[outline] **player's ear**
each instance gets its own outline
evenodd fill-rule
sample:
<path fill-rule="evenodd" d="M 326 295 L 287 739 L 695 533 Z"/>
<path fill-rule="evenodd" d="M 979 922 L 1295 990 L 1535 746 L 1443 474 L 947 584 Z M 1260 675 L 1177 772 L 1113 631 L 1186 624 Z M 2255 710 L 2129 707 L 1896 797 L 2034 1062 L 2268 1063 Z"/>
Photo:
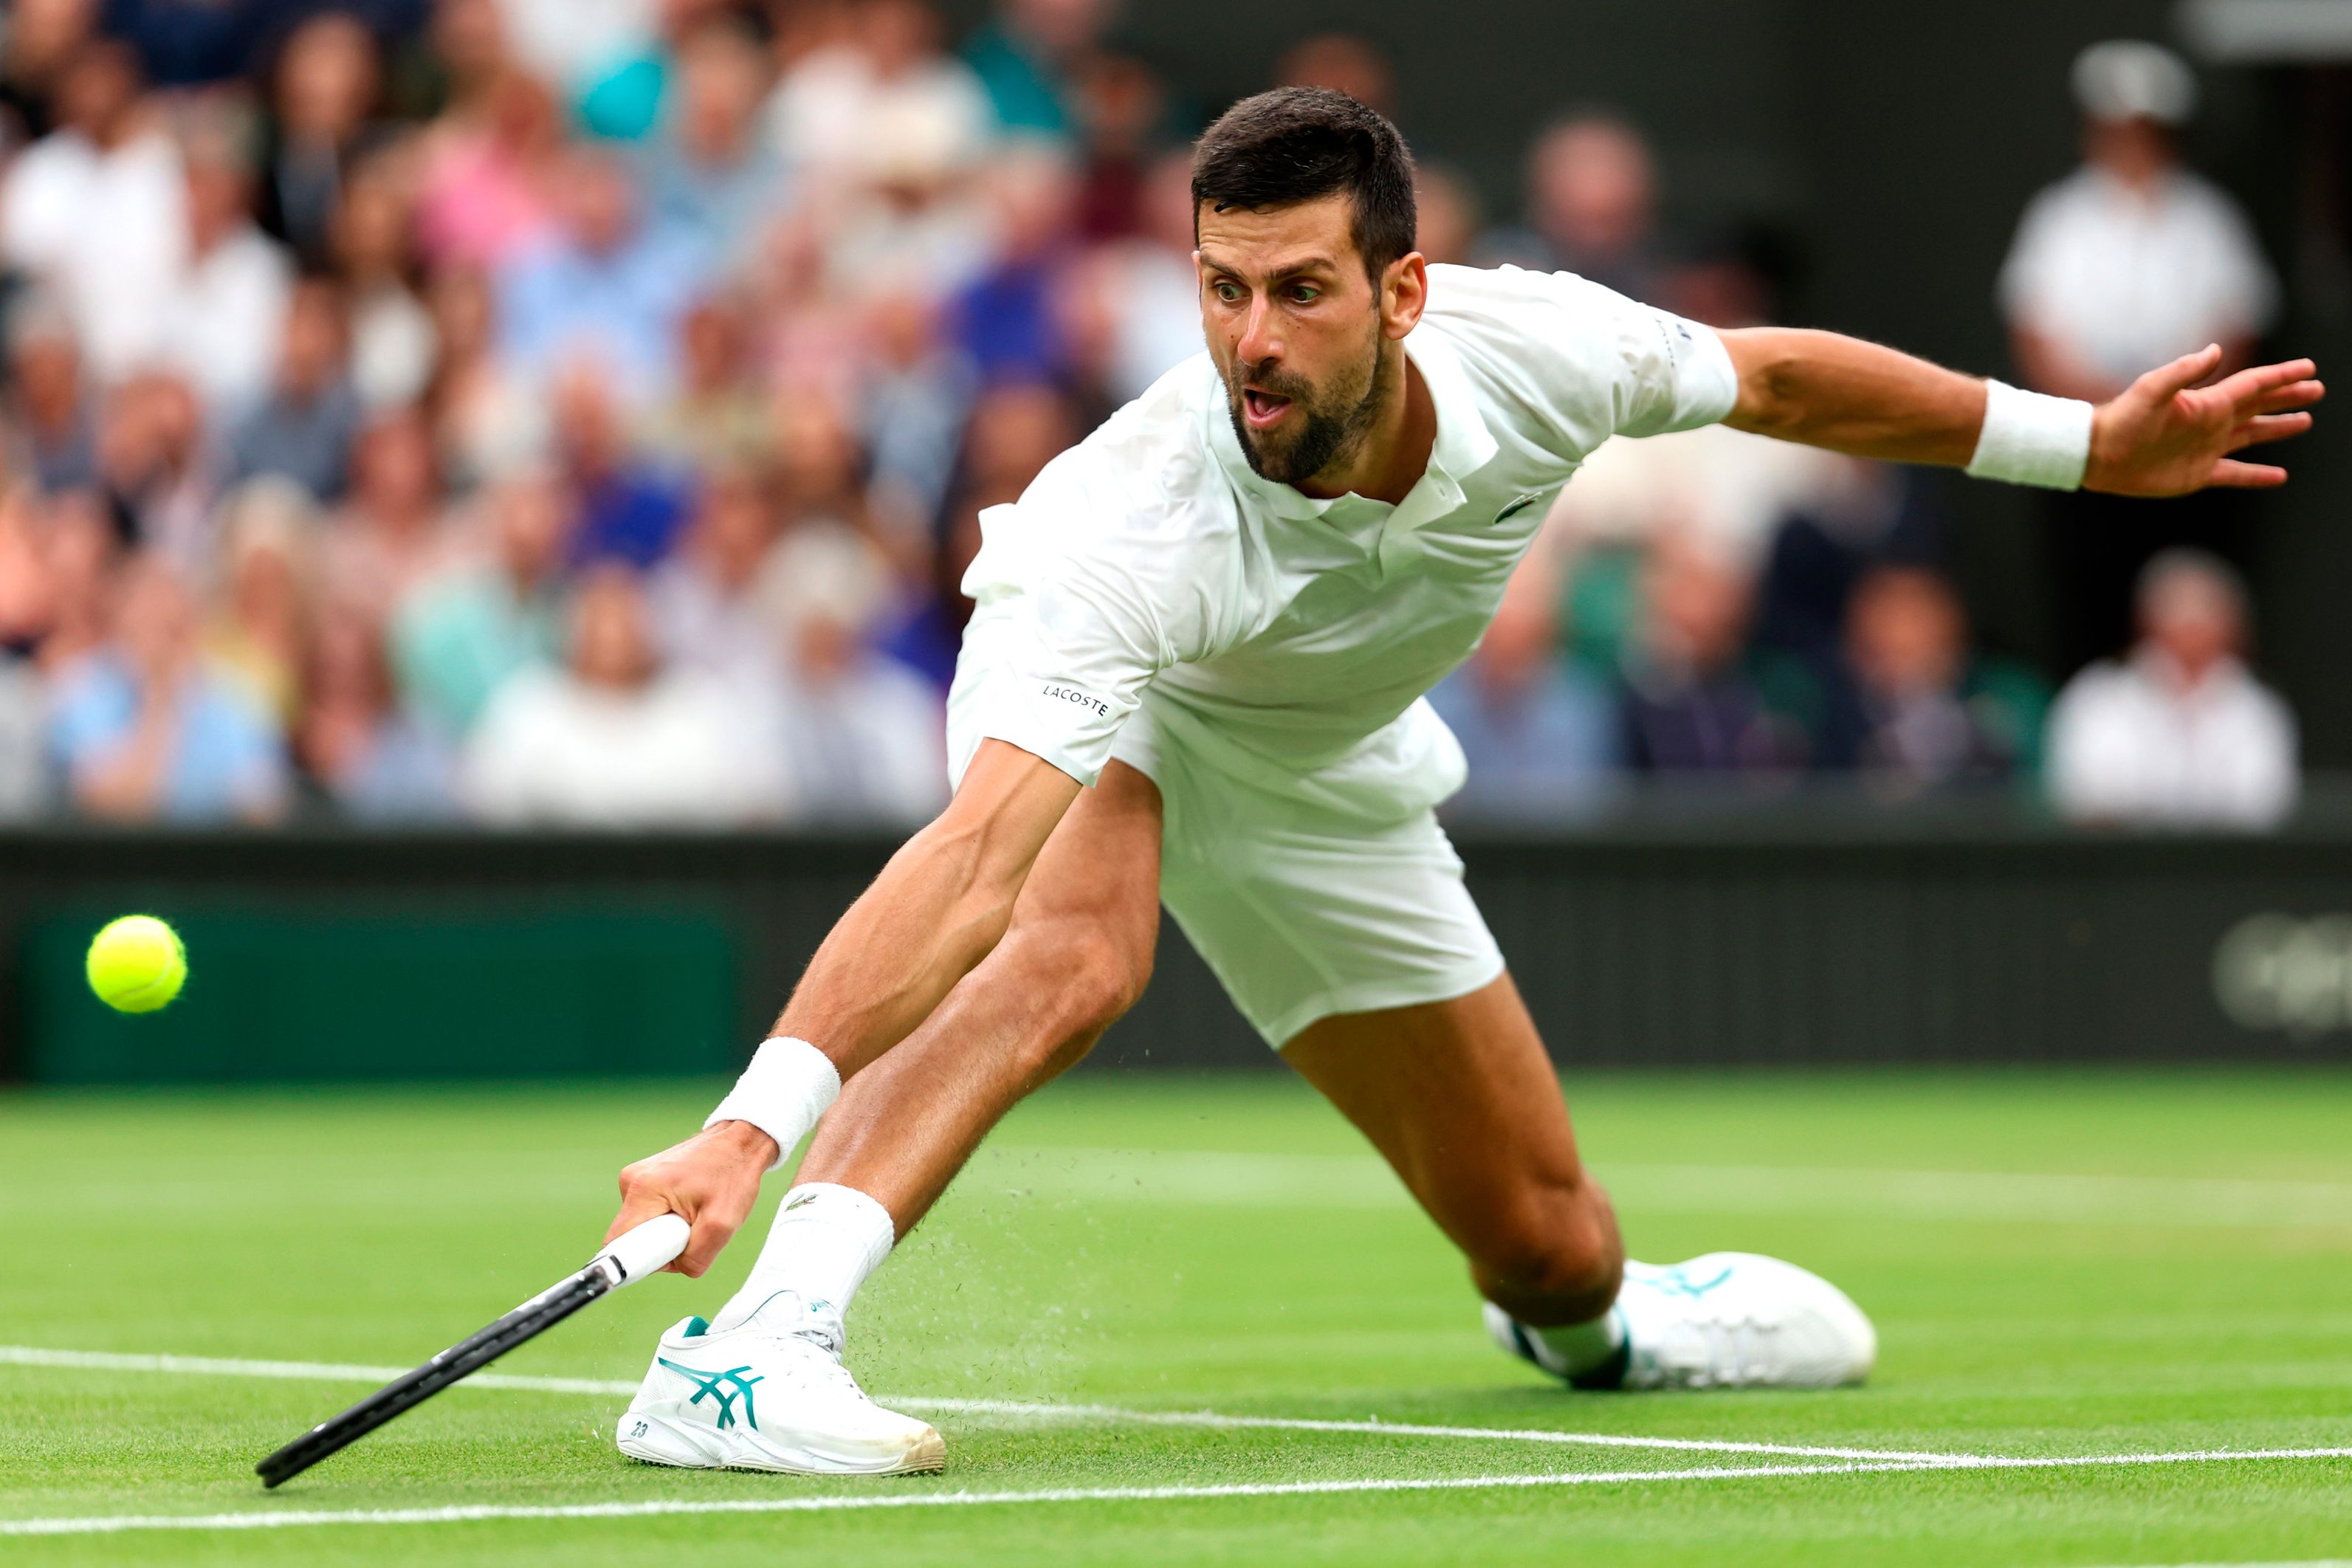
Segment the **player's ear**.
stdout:
<path fill-rule="evenodd" d="M 1392 262 L 1383 272 L 1379 291 L 1384 335 L 1391 339 L 1402 339 L 1416 325 L 1426 305 L 1428 282 L 1425 258 L 1419 251 L 1412 251 Z"/>

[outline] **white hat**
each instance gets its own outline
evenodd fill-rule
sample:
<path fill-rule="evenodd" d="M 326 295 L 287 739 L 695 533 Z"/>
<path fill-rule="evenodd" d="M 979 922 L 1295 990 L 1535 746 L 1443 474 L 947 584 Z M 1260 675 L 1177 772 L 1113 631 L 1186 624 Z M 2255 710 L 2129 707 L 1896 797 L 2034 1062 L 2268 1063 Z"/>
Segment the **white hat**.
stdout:
<path fill-rule="evenodd" d="M 2179 126 L 2190 120 L 2198 102 L 2198 85 L 2192 71 L 2178 54 L 2159 45 L 2137 40 L 2112 40 L 2089 46 L 2075 58 L 2071 77 L 2074 94 L 2082 111 L 2092 120 L 2113 121 L 2148 118 L 2167 126 Z"/>

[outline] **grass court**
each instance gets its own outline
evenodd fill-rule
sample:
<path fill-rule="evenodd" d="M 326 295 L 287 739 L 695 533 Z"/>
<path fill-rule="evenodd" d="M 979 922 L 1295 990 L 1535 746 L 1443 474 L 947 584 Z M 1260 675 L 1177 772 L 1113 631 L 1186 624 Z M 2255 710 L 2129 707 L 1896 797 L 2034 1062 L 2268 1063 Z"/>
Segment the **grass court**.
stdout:
<path fill-rule="evenodd" d="M 0 1560 L 10 1563 L 1149 1563 L 2136 1564 L 2310 1562 L 2352 1552 L 2352 1081 L 2319 1076 L 1892 1076 L 1598 1079 L 1570 1083 L 1588 1156 L 1612 1188 L 1633 1254 L 1660 1262 L 1721 1247 L 1783 1254 L 1837 1279 L 1879 1323 L 1880 1372 L 1867 1389 L 1827 1394 L 1569 1394 L 1490 1348 L 1454 1256 L 1336 1114 L 1286 1078 L 1084 1077 L 1023 1108 L 856 1305 L 850 1363 L 870 1392 L 934 1420 L 950 1443 L 944 1477 L 852 1482 L 656 1470 L 621 1458 L 610 1433 L 662 1327 L 721 1302 L 750 1263 L 765 1210 L 709 1281 L 661 1277 L 611 1299 L 272 1495 L 250 1473 L 255 1458 L 575 1267 L 603 1234 L 617 1167 L 695 1126 L 717 1084 L 214 1094 L 17 1092 L 0 1097 L 0 1183 L 11 1267 L 0 1273 Z"/>

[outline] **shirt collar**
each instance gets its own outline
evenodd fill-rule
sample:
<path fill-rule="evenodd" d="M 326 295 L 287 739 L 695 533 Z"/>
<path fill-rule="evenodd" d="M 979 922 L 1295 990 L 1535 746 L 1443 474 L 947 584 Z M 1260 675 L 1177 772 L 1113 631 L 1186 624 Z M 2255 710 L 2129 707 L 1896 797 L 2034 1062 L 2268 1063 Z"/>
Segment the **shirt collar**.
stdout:
<path fill-rule="evenodd" d="M 1485 421 L 1474 388 L 1453 344 L 1424 320 L 1403 341 L 1404 350 L 1430 393 L 1437 426 L 1426 472 L 1398 509 L 1398 526 L 1415 526 L 1462 502 L 1461 479 L 1485 465 L 1498 450 L 1497 441 Z M 1349 496 L 1324 500 L 1308 497 L 1293 487 L 1264 479 L 1250 465 L 1233 426 L 1223 383 L 1211 359 L 1206 367 L 1213 395 L 1208 416 L 1212 447 L 1234 484 L 1277 516 L 1297 520 L 1318 520 Z"/>

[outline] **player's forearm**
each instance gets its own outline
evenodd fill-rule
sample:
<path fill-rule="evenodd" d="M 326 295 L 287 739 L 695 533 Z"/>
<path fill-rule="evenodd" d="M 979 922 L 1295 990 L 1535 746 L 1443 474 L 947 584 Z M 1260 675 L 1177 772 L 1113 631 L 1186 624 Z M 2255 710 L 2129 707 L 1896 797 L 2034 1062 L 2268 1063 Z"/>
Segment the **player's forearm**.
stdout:
<path fill-rule="evenodd" d="M 964 787 L 942 816 L 907 842 L 822 943 L 778 1023 L 775 1033 L 817 1045 L 845 1079 L 908 1035 L 1002 938 L 1031 866 L 1079 786 L 1055 769 L 1001 742 L 988 742 L 967 774 Z"/>
<path fill-rule="evenodd" d="M 1738 429 L 1869 458 L 1954 467 L 1967 466 L 1976 447 L 1986 409 L 1986 383 L 1883 346 L 1825 331 L 1758 327 L 1721 333 L 1739 378 L 1738 399 L 1727 423 Z"/>

